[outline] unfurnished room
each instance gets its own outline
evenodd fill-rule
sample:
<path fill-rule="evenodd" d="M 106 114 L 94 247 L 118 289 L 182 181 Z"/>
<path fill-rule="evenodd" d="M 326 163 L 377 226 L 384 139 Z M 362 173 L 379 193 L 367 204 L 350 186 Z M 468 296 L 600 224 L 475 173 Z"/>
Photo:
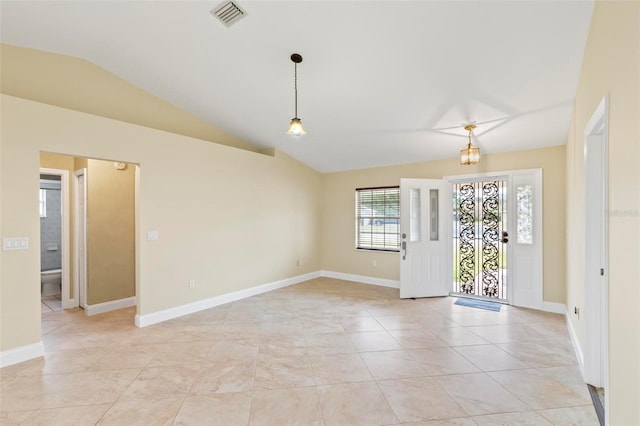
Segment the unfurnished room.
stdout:
<path fill-rule="evenodd" d="M 640 0 L 627 0 L 203 1 L 1 0 L 0 13 L 0 425 L 458 425 L 640 425 Z"/>

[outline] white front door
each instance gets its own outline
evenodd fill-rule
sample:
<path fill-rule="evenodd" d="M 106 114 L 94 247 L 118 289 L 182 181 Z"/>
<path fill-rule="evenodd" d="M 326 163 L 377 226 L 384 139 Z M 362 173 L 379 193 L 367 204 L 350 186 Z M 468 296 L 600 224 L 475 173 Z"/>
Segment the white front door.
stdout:
<path fill-rule="evenodd" d="M 400 261 L 400 298 L 409 298 L 445 296 L 450 294 L 452 274 L 452 199 L 451 184 L 445 180 L 422 179 L 401 179 L 400 190 L 400 226 L 401 238 Z"/>
<path fill-rule="evenodd" d="M 541 169 L 510 172 L 510 186 L 509 209 L 510 215 L 515 219 L 511 221 L 509 261 L 510 285 L 512 286 L 510 302 L 516 306 L 543 310 L 543 261 L 542 257 L 543 239 L 542 173 Z"/>

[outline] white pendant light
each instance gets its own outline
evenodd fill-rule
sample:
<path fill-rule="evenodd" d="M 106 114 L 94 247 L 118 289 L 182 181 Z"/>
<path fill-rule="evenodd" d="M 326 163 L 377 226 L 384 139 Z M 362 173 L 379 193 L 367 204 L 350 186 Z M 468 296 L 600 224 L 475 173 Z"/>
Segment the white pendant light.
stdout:
<path fill-rule="evenodd" d="M 297 95 L 297 64 L 302 62 L 302 55 L 295 53 L 291 55 L 291 59 L 294 64 L 294 78 L 295 100 L 295 116 L 291 120 L 289 128 L 286 133 L 293 135 L 298 136 L 306 134 L 306 131 L 304 129 L 300 118 L 298 118 L 297 106 L 298 102 Z"/>

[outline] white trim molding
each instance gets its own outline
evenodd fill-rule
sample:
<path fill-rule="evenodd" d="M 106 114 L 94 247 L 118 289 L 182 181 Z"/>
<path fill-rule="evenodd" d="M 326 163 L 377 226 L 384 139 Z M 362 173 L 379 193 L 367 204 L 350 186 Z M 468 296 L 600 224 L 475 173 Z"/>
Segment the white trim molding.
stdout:
<path fill-rule="evenodd" d="M 135 314 L 135 324 L 139 327 L 145 327 L 190 314 L 264 293 L 293 285 L 313 279 L 323 277 L 392 288 L 399 289 L 400 284 L 399 280 L 394 280 L 330 271 L 321 270 L 273 282 L 230 293 L 225 294 L 147 314 Z M 564 313 L 566 308 L 563 304 L 551 302 L 544 302 L 542 310 L 554 313 Z M 130 306 L 135 305 L 135 297 L 132 302 Z M 91 315 L 95 313 L 101 313 L 92 311 Z M 91 306 L 94 307 L 106 304 Z"/>
<path fill-rule="evenodd" d="M 605 389 L 605 397 L 609 395 L 608 382 L 609 363 L 608 358 L 608 317 L 609 265 L 608 252 L 609 248 L 608 185 L 608 104 L 608 94 L 600 102 L 584 130 L 584 218 L 583 228 L 584 242 L 584 259 L 582 263 L 583 272 L 584 302 L 583 314 L 584 324 L 584 378 L 587 383 Z"/>
<path fill-rule="evenodd" d="M 102 303 L 91 305 L 86 305 L 85 311 L 85 315 L 90 316 L 108 312 L 132 306 L 136 306 L 136 297 L 135 296 L 131 297 Z"/>
<path fill-rule="evenodd" d="M 578 363 L 579 368 L 582 375 L 584 378 L 584 355 L 578 340 L 577 338 L 577 334 L 574 328 L 570 319 L 569 311 L 567 309 L 565 312 L 565 318 L 570 337 L 571 342 L 575 352 Z"/>
<path fill-rule="evenodd" d="M 40 342 L 0 352 L 0 368 L 16 364 L 44 356 L 44 346 L 41 340 Z"/>
<path fill-rule="evenodd" d="M 356 282 L 360 283 L 394 288 L 400 288 L 400 284 L 399 280 L 393 280 L 360 275 L 350 274 L 332 271 L 325 271 L 320 271 L 320 276 L 323 277 L 343 280 Z"/>
<path fill-rule="evenodd" d="M 73 288 L 74 300 L 70 307 L 79 307 L 86 308 L 86 277 L 80 284 L 80 270 L 81 264 L 86 276 L 87 267 L 86 249 L 87 243 L 86 239 L 87 231 L 86 227 L 87 209 L 87 168 L 82 168 L 73 173 L 74 193 L 73 200 L 74 222 L 74 228 L 73 267 L 74 273 Z M 84 177 L 82 194 L 79 190 L 79 186 L 80 176 Z M 80 201 L 84 201 L 82 211 L 80 208 Z M 85 247 L 81 257 L 80 246 Z M 84 301 L 80 298 L 81 292 L 83 297 Z M 81 241 L 81 234 L 84 238 Z M 82 292 L 79 290 L 82 286 Z"/>
<path fill-rule="evenodd" d="M 565 305 L 561 303 L 543 301 L 542 305 L 541 310 L 547 312 L 559 314 L 566 315 L 567 309 Z"/>
<path fill-rule="evenodd" d="M 147 314 L 141 315 L 136 313 L 135 320 L 136 327 L 144 327 L 200 311 L 253 296 L 296 284 L 312 279 L 317 278 L 321 276 L 319 272 L 314 272 L 297 276 L 261 285 L 238 291 L 217 296 L 210 298 Z"/>

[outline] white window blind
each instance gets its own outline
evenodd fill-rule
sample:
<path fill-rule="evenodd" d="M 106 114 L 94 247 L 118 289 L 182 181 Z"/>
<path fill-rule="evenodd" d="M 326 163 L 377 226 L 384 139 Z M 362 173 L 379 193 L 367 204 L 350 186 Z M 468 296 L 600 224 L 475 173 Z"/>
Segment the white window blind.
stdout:
<path fill-rule="evenodd" d="M 400 230 L 399 226 L 400 222 L 399 212 L 400 208 L 399 187 L 389 187 L 359 188 L 355 190 L 356 230 L 356 249 L 391 251 L 399 251 L 400 239 L 399 234 Z"/>

